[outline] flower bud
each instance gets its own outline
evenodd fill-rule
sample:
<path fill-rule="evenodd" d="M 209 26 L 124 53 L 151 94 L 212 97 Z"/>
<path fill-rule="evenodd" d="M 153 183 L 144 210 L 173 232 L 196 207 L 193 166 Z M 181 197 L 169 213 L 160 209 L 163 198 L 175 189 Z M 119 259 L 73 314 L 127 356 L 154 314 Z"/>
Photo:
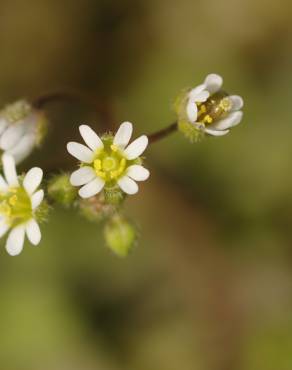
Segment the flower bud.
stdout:
<path fill-rule="evenodd" d="M 27 157 L 32 151 L 36 147 L 40 145 L 46 134 L 47 130 L 47 119 L 43 112 L 34 108 L 25 100 L 20 100 L 7 106 L 0 111 L 0 152 L 4 152 L 13 156 L 16 162 L 19 163 Z"/>
<path fill-rule="evenodd" d="M 50 197 L 52 199 L 57 203 L 65 207 L 68 207 L 73 204 L 73 203 L 77 197 L 77 189 L 71 185 L 70 180 L 69 181 L 70 177 L 69 174 L 64 173 L 64 174 L 57 175 L 52 178 L 49 182 L 47 190 L 48 190 L 48 194 Z"/>
<path fill-rule="evenodd" d="M 97 196 L 85 199 L 78 199 L 78 203 L 80 212 L 83 217 L 92 222 L 94 222 L 98 223 L 113 215 L 116 211 L 116 207 L 113 205 L 106 202 L 103 194 L 98 194 Z"/>
<path fill-rule="evenodd" d="M 137 233 L 135 227 L 128 221 L 120 215 L 115 215 L 109 220 L 105 226 L 104 231 L 104 235 L 107 246 L 117 255 L 121 257 L 126 257 L 134 245 L 137 238 Z"/>

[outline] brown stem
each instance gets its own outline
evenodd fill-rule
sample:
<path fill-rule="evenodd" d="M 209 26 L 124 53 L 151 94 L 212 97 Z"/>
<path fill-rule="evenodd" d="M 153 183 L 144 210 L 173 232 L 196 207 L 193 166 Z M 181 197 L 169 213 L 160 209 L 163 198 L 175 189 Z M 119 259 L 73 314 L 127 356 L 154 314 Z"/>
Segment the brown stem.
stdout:
<path fill-rule="evenodd" d="M 67 90 L 61 91 L 57 91 L 49 92 L 39 96 L 31 100 L 32 106 L 37 109 L 42 109 L 46 106 L 51 103 L 58 102 L 69 102 L 82 103 L 88 106 L 90 106 L 93 111 L 96 112 L 100 122 L 99 127 L 105 131 L 114 131 L 115 127 L 114 122 L 112 105 L 108 98 L 100 96 L 96 96 L 78 91 L 74 90 Z"/>
<path fill-rule="evenodd" d="M 81 93 L 77 91 L 72 90 L 72 91 L 68 90 L 60 91 L 55 91 L 49 92 L 32 99 L 31 103 L 35 108 L 40 109 L 44 108 L 47 104 L 54 102 L 63 101 L 81 101 L 86 103 L 87 104 L 95 106 L 97 105 L 96 100 L 91 96 L 87 94 Z"/>
<path fill-rule="evenodd" d="M 53 102 L 64 101 L 82 101 L 93 106 L 93 107 L 98 108 L 102 121 L 106 121 L 106 129 L 113 129 L 111 113 L 109 115 L 109 108 L 107 102 L 103 99 L 96 99 L 93 97 L 86 94 L 75 91 L 56 91 L 44 94 L 32 100 L 32 105 L 37 109 L 41 109 L 49 103 Z M 172 133 L 176 131 L 178 126 L 176 121 L 170 125 L 160 130 L 148 135 L 149 143 L 151 144 L 159 141 L 163 139 Z"/>
<path fill-rule="evenodd" d="M 148 134 L 149 143 L 151 144 L 159 141 L 166 137 L 177 130 L 177 122 L 175 122 L 173 123 L 167 127 L 151 134 L 149 136 Z"/>

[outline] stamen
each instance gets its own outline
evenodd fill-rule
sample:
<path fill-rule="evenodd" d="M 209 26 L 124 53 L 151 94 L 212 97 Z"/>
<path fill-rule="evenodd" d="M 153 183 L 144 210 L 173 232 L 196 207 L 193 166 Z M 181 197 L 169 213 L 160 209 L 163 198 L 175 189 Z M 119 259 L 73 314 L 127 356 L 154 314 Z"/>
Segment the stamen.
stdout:
<path fill-rule="evenodd" d="M 213 118 L 208 114 L 204 117 L 203 122 L 209 124 L 213 122 Z"/>
<path fill-rule="evenodd" d="M 200 107 L 199 114 L 200 115 L 204 113 L 206 113 L 207 110 L 205 105 L 203 103 Z"/>
<path fill-rule="evenodd" d="M 101 170 L 102 166 L 101 161 L 100 159 L 96 159 L 95 161 L 94 159 L 94 167 L 96 171 Z"/>
<path fill-rule="evenodd" d="M 18 187 L 16 188 L 9 188 L 7 192 L 3 193 L 1 197 L 3 199 L 0 203 L 0 215 L 6 219 L 6 222 L 12 226 L 17 224 L 22 223 L 28 220 L 32 217 L 32 212 L 33 214 L 30 196 L 27 194 L 23 187 Z"/>
<path fill-rule="evenodd" d="M 113 144 L 112 143 L 111 147 L 110 147 L 113 152 L 117 152 L 119 148 L 117 146 Z"/>
<path fill-rule="evenodd" d="M 3 201 L 0 206 L 0 214 L 6 217 L 9 217 L 11 214 L 11 208 L 7 203 L 6 201 Z"/>
<path fill-rule="evenodd" d="M 13 195 L 13 196 L 9 198 L 9 203 L 12 207 L 13 206 L 17 203 L 17 199 L 18 201 L 17 195 Z"/>
<path fill-rule="evenodd" d="M 123 175 L 127 166 L 127 162 L 126 158 L 124 158 L 122 153 L 119 148 L 115 145 L 110 143 L 102 149 L 96 156 L 96 158 L 93 162 L 93 167 L 97 176 L 107 181 L 116 180 Z"/>
<path fill-rule="evenodd" d="M 97 169 L 96 173 L 98 176 L 104 179 L 106 178 L 106 173 L 103 171 L 98 171 Z"/>
<path fill-rule="evenodd" d="M 232 103 L 231 105 L 231 100 L 227 97 L 223 99 L 222 99 L 219 104 L 219 107 L 225 112 L 229 111 L 231 109 Z"/>
<path fill-rule="evenodd" d="M 221 90 L 214 94 L 209 97 L 204 103 L 197 103 L 198 111 L 197 122 L 206 125 L 208 125 L 222 118 L 231 110 L 232 104 L 227 93 Z"/>

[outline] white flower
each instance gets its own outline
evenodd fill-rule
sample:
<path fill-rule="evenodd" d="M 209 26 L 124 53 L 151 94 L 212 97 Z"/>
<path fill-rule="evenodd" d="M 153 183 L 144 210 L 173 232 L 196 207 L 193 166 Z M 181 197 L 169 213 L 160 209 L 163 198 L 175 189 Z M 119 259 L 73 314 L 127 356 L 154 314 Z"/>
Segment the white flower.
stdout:
<path fill-rule="evenodd" d="M 222 77 L 216 74 L 209 74 L 205 79 L 204 83 L 189 91 L 186 107 L 186 113 L 188 121 L 201 131 L 214 136 L 221 136 L 227 134 L 231 128 L 239 124 L 243 114 L 241 110 L 243 106 L 243 100 L 240 96 L 234 95 L 229 95 L 221 89 L 223 82 Z"/>
<path fill-rule="evenodd" d="M 43 172 L 40 168 L 35 167 L 28 171 L 23 180 L 17 176 L 14 158 L 10 155 L 4 154 L 2 158 L 3 169 L 5 178 L 0 174 L 0 239 L 10 229 L 11 229 L 6 242 L 6 250 L 12 256 L 17 255 L 22 251 L 24 242 L 25 234 L 33 245 L 38 245 L 41 239 L 41 234 L 39 226 L 36 220 L 36 212 L 44 197 L 44 190 L 37 190 L 42 180 Z"/>
<path fill-rule="evenodd" d="M 41 140 L 45 129 L 46 121 L 42 112 L 35 110 L 25 101 L 18 101 L 9 105 L 0 112 L 0 150 L 3 153 L 11 154 L 14 158 L 17 164 L 26 158 L 32 151 L 36 145 L 38 145 Z"/>
<path fill-rule="evenodd" d="M 130 122 L 123 122 L 114 137 L 111 135 L 104 135 L 101 139 L 88 125 L 81 125 L 79 128 L 80 133 L 87 146 L 74 142 L 67 143 L 67 151 L 81 162 L 81 167 L 72 174 L 70 179 L 72 186 L 82 186 L 78 194 L 83 198 L 88 198 L 97 194 L 104 188 L 111 188 L 117 185 L 127 194 L 134 194 L 138 192 L 138 186 L 136 181 L 145 181 L 149 176 L 149 171 L 141 165 L 142 161 L 140 157 L 145 150 L 148 144 L 148 138 L 144 134 L 128 145 L 132 135 L 133 127 Z"/>

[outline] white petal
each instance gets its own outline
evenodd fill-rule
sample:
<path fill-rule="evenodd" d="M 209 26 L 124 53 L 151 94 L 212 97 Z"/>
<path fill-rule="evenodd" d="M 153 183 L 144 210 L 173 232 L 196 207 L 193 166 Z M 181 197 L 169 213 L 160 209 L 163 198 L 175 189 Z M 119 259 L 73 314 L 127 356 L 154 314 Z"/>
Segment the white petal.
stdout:
<path fill-rule="evenodd" d="M 24 225 L 20 225 L 14 228 L 13 228 L 9 235 L 7 239 L 6 245 L 6 249 L 8 253 L 12 256 L 18 255 L 22 251 L 24 242 L 25 231 L 25 227 Z"/>
<path fill-rule="evenodd" d="M 125 157 L 129 160 L 135 159 L 141 155 L 145 150 L 148 144 L 148 140 L 147 136 L 143 135 L 142 135 L 131 143 L 125 150 L 124 153 Z"/>
<path fill-rule="evenodd" d="M 234 111 L 240 110 L 243 107 L 244 103 L 242 97 L 241 97 L 237 95 L 233 95 L 228 97 L 232 104 L 232 106 L 231 110 Z"/>
<path fill-rule="evenodd" d="M 140 165 L 131 165 L 127 170 L 127 175 L 134 180 L 139 181 L 144 181 L 148 179 L 150 175 L 150 173 L 147 169 Z"/>
<path fill-rule="evenodd" d="M 67 149 L 69 153 L 80 161 L 83 162 L 88 163 L 92 163 L 94 156 L 94 152 L 84 145 L 76 142 L 69 142 L 67 145 Z"/>
<path fill-rule="evenodd" d="M 40 205 L 44 197 L 44 192 L 41 188 L 41 190 L 39 190 L 31 196 L 31 201 L 33 211 L 34 210 Z"/>
<path fill-rule="evenodd" d="M 4 118 L 0 118 L 0 134 L 2 134 L 2 133 L 8 125 L 8 121 Z"/>
<path fill-rule="evenodd" d="M 1 149 L 5 151 L 10 149 L 16 145 L 23 135 L 25 131 L 25 128 L 23 124 L 17 123 L 19 124 L 13 124 L 5 130 L 0 139 L 0 145 Z"/>
<path fill-rule="evenodd" d="M 209 128 L 219 130 L 225 130 L 235 126 L 240 123 L 241 120 L 243 115 L 242 111 L 231 112 L 226 118 L 220 120 L 209 126 Z"/>
<path fill-rule="evenodd" d="M 206 88 L 207 87 L 203 84 L 202 84 L 191 90 L 189 94 L 189 98 L 195 102 L 205 102 L 208 98 L 210 94 Z"/>
<path fill-rule="evenodd" d="M 86 167 L 81 167 L 81 168 L 75 171 L 71 174 L 70 181 L 73 186 L 78 186 L 83 185 L 89 182 L 96 177 L 96 174 L 92 167 L 84 166 Z"/>
<path fill-rule="evenodd" d="M 17 175 L 14 158 L 10 155 L 8 154 L 4 154 L 2 157 L 3 169 L 6 180 L 7 181 L 9 186 L 17 186 L 19 185 Z"/>
<path fill-rule="evenodd" d="M 205 90 L 203 91 L 194 98 L 195 102 L 204 102 L 209 98 L 210 94 L 207 90 Z"/>
<path fill-rule="evenodd" d="M 29 240 L 33 245 L 38 245 L 41 239 L 41 232 L 38 223 L 33 219 L 31 219 L 26 225 L 26 233 Z"/>
<path fill-rule="evenodd" d="M 229 133 L 229 130 L 222 131 L 218 130 L 211 129 L 209 128 L 205 128 L 204 131 L 206 133 L 213 136 L 223 136 Z"/>
<path fill-rule="evenodd" d="M 186 110 L 188 118 L 190 122 L 196 122 L 197 118 L 197 115 L 198 111 L 197 106 L 195 102 L 195 101 L 190 99 L 187 105 Z"/>
<path fill-rule="evenodd" d="M 8 185 L 4 179 L 2 175 L 0 175 L 0 191 L 6 191 L 8 189 Z"/>
<path fill-rule="evenodd" d="M 128 122 L 125 122 L 121 124 L 114 138 L 113 144 L 123 149 L 127 146 L 131 138 L 133 130 L 133 126 L 132 123 Z"/>
<path fill-rule="evenodd" d="M 4 236 L 4 235 L 7 231 L 9 228 L 9 224 L 7 224 L 4 218 L 1 218 L 0 223 L 0 238 Z"/>
<path fill-rule="evenodd" d="M 95 179 L 91 181 L 82 187 L 79 191 L 79 195 L 83 198 L 88 198 L 93 196 L 97 194 L 103 189 L 105 182 L 105 181 L 100 178 L 95 178 Z"/>
<path fill-rule="evenodd" d="M 35 145 L 36 140 L 36 136 L 35 133 L 29 133 L 31 134 L 27 134 L 20 139 L 16 146 L 15 146 L 6 152 L 14 157 L 16 164 L 20 163 L 23 160 L 31 153 Z"/>
<path fill-rule="evenodd" d="M 95 151 L 98 149 L 103 148 L 103 143 L 99 136 L 87 125 L 81 125 L 80 127 L 79 125 L 79 130 L 82 137 L 87 146 L 94 151 Z"/>
<path fill-rule="evenodd" d="M 123 176 L 122 178 L 118 180 L 118 184 L 122 190 L 126 193 L 130 195 L 132 195 L 138 192 L 138 186 L 135 181 L 130 178 L 127 176 Z"/>
<path fill-rule="evenodd" d="M 38 167 L 34 167 L 28 171 L 24 178 L 23 185 L 27 193 L 30 195 L 35 192 L 36 188 L 37 189 L 41 182 L 42 181 L 43 173 L 42 169 Z"/>
<path fill-rule="evenodd" d="M 201 93 L 206 90 L 206 86 L 205 84 L 201 84 L 194 88 L 189 92 L 189 97 L 190 99 L 194 99 Z"/>
<path fill-rule="evenodd" d="M 222 77 L 216 74 L 209 74 L 206 78 L 204 82 L 205 86 L 206 84 L 206 89 L 212 94 L 218 91 L 221 87 L 223 83 L 223 81 Z"/>

